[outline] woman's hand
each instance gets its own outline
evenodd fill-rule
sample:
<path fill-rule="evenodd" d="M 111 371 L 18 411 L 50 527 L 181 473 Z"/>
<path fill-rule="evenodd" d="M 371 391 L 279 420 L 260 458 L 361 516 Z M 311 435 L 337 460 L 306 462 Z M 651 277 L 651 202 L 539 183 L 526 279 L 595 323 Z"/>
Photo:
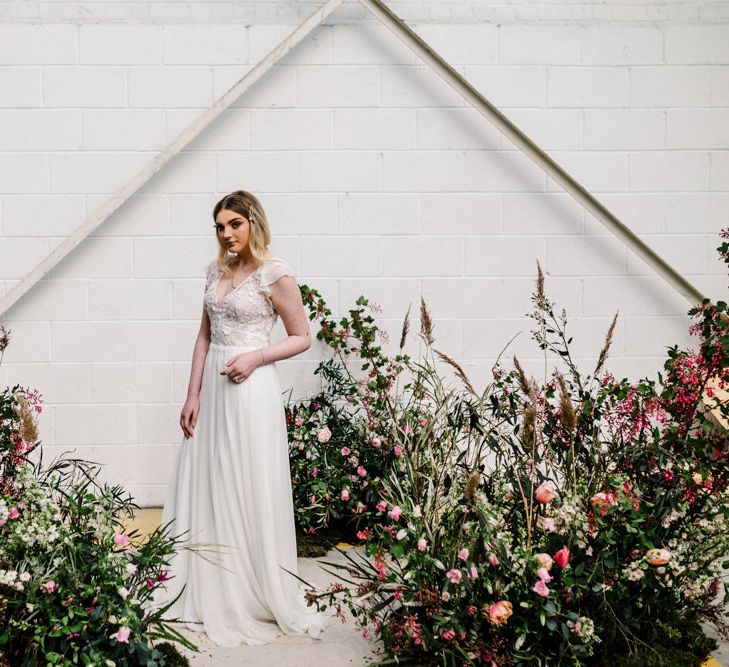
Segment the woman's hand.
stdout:
<path fill-rule="evenodd" d="M 199 397 L 188 397 L 183 407 L 180 417 L 180 424 L 184 434 L 188 438 L 192 437 L 193 432 L 192 429 L 196 425 L 200 404 Z"/>
<path fill-rule="evenodd" d="M 233 382 L 239 383 L 248 378 L 256 369 L 262 365 L 262 355 L 260 350 L 254 350 L 254 351 L 243 353 L 235 356 L 226 363 L 226 369 L 220 372 L 220 374 L 227 374 Z"/>

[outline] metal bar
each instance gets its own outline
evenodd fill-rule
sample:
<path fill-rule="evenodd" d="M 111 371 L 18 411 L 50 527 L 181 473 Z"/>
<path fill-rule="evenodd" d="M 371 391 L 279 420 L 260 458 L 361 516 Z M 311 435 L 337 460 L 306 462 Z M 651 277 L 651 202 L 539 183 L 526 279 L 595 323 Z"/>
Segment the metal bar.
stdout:
<path fill-rule="evenodd" d="M 4 314 L 56 265 L 68 255 L 91 233 L 104 222 L 138 190 L 144 185 L 187 145 L 199 135 L 242 94 L 261 78 L 285 55 L 316 28 L 322 21 L 339 7 L 343 0 L 329 0 L 306 19 L 214 103 L 211 107 L 195 120 L 116 193 L 109 198 L 92 216 L 76 229 L 13 288 L 0 302 L 0 315 Z"/>
<path fill-rule="evenodd" d="M 544 171 L 557 182 L 577 201 L 678 291 L 694 305 L 703 301 L 704 295 L 658 255 L 530 139 L 442 58 L 401 19 L 380 0 L 359 0 L 366 7 L 410 48 L 427 63 L 449 84 L 503 133 Z"/>

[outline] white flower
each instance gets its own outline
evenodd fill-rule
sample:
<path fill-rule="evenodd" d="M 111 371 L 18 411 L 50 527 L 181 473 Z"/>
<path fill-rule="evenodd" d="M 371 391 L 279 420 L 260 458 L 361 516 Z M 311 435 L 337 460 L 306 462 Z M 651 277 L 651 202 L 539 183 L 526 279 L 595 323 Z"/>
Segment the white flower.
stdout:
<path fill-rule="evenodd" d="M 118 588 L 118 593 L 123 599 L 127 598 L 129 594 L 129 590 L 126 587 L 122 586 Z"/>

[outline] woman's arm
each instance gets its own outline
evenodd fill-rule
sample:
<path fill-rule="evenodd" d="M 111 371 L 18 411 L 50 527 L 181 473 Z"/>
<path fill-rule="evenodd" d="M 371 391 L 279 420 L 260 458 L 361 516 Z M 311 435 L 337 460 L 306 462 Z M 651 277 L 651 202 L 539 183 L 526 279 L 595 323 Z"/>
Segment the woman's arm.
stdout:
<path fill-rule="evenodd" d="M 311 345 L 311 336 L 309 322 L 296 279 L 290 275 L 285 275 L 269 285 L 270 297 L 275 310 L 281 318 L 288 334 L 287 338 L 277 343 L 259 349 L 261 366 L 294 356 L 308 349 Z"/>
<path fill-rule="evenodd" d="M 199 332 L 194 347 L 191 374 L 188 389 L 188 394 L 180 416 L 180 425 L 186 438 L 190 438 L 193 434 L 193 429 L 196 425 L 200 404 L 199 397 L 202 381 L 202 376 L 210 342 L 210 322 L 206 311 L 203 307 L 203 313 Z"/>
<path fill-rule="evenodd" d="M 188 387 L 188 398 L 192 397 L 197 398 L 200 393 L 203 372 L 206 359 L 211 338 L 209 317 L 205 308 L 203 310 L 200 327 L 193 351 L 191 375 Z"/>

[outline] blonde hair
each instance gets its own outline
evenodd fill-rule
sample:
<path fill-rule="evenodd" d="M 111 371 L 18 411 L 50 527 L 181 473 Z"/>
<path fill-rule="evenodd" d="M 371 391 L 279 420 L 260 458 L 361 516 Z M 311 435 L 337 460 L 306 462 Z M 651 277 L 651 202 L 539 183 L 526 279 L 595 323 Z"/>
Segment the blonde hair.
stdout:
<path fill-rule="evenodd" d="M 223 197 L 215 206 L 213 212 L 213 219 L 217 224 L 217 214 L 224 209 L 231 210 L 245 217 L 250 222 L 249 247 L 252 255 L 257 262 L 258 266 L 271 256 L 268 247 L 271 241 L 271 235 L 270 230 L 265 212 L 258 198 L 250 192 L 242 190 L 237 190 Z M 229 255 L 226 248 L 216 231 L 216 238 L 218 242 L 218 265 L 225 274 L 231 273 L 231 265 L 236 258 Z"/>

